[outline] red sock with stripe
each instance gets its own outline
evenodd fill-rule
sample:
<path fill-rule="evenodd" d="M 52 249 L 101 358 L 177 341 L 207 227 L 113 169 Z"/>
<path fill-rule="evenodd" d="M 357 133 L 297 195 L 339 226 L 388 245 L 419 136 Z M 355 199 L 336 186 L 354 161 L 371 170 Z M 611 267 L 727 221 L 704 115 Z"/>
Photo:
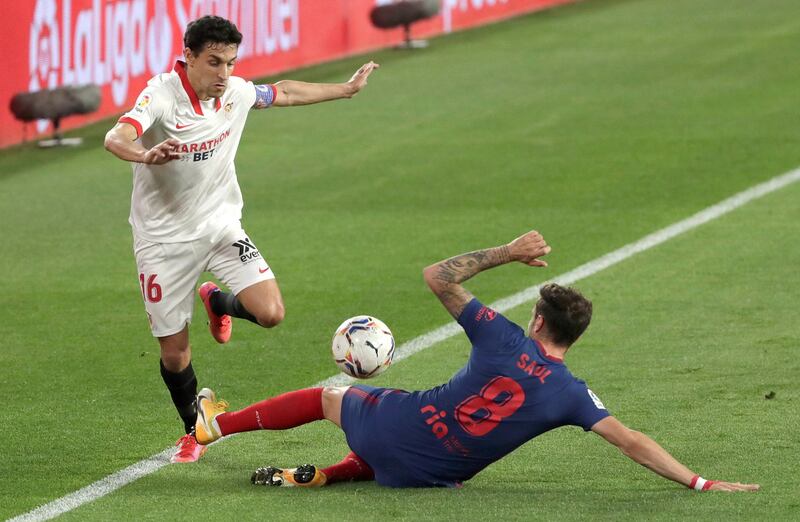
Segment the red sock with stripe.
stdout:
<path fill-rule="evenodd" d="M 374 479 L 374 472 L 366 462 L 353 452 L 351 452 L 339 463 L 322 470 L 327 478 L 326 484 L 345 481 L 362 481 Z"/>
<path fill-rule="evenodd" d="M 291 428 L 315 421 L 325 419 L 322 407 L 322 387 L 289 392 L 254 404 L 239 411 L 222 413 L 215 418 L 223 436 L 240 432 L 259 430 L 282 430 Z"/>

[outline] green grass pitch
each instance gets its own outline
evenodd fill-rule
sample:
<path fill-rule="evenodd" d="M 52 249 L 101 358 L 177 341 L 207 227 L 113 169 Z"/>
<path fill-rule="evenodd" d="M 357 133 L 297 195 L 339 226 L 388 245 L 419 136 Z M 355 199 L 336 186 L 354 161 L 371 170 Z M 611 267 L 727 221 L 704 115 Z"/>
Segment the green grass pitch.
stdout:
<path fill-rule="evenodd" d="M 236 408 L 271 395 L 312 384 L 336 373 L 328 351 L 331 333 L 344 317 L 367 312 L 389 323 L 400 344 L 445 323 L 449 317 L 423 284 L 421 267 L 447 256 L 511 239 L 535 226 L 554 246 L 546 271 L 511 265 L 482 274 L 466 285 L 486 303 L 555 276 L 800 164 L 800 5 L 794 0 L 594 0 L 431 41 L 425 52 L 381 52 L 293 73 L 290 77 L 314 81 L 343 81 L 367 57 L 383 64 L 355 100 L 251 114 L 236 164 L 245 199 L 244 226 L 275 270 L 288 307 L 285 323 L 269 332 L 238 321 L 231 344 L 220 347 L 208 335 L 201 306 L 191 327 L 194 361 L 201 385 L 213 387 Z M 800 424 L 798 298 L 800 294 L 800 185 L 793 185 L 576 284 L 595 302 L 595 321 L 566 359 L 573 372 L 586 380 L 621 421 L 652 436 L 684 463 L 709 478 L 759 482 L 761 493 L 696 495 L 637 466 L 593 434 L 565 428 L 543 435 L 456 490 L 388 490 L 372 484 L 339 485 L 323 490 L 265 490 L 249 486 L 249 471 L 260 465 L 332 464 L 346 452 L 345 441 L 334 427 L 320 423 L 285 432 L 242 434 L 213 447 L 197 465 L 170 466 L 63 516 L 68 520 L 278 519 L 333 520 L 607 519 L 796 520 L 800 514 Z M 4 277 L 0 334 L 0 394 L 3 398 L 0 456 L 0 518 L 22 514 L 160 451 L 179 438 L 181 427 L 158 373 L 158 351 L 141 304 L 128 224 L 131 168 L 101 149 L 108 123 L 81 130 L 87 143 L 77 150 L 39 151 L 27 146 L 0 152 L 0 273 Z M 374 384 L 414 389 L 444 382 L 466 360 L 469 345 L 462 335 L 399 363 Z M 527 321 L 528 304 L 508 314 L 517 323 Z"/>

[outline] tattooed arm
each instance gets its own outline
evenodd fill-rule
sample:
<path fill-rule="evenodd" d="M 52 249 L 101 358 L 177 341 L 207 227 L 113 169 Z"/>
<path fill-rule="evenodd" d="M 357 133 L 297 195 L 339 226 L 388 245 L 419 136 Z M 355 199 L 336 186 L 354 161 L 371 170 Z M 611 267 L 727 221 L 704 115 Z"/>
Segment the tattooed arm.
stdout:
<path fill-rule="evenodd" d="M 450 258 L 424 268 L 424 275 L 426 282 L 452 316 L 457 319 L 465 307 L 474 296 L 460 284 L 476 274 L 487 269 L 514 261 L 518 261 L 533 266 L 547 266 L 547 262 L 538 258 L 550 252 L 550 248 L 541 235 L 535 231 L 531 231 L 509 243 L 498 247 L 475 251 Z"/>

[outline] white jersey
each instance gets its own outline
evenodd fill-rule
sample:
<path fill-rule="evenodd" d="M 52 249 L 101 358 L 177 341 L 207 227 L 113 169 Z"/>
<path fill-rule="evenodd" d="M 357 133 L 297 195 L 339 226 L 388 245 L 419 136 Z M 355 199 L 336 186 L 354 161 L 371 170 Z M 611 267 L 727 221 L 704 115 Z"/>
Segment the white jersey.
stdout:
<path fill-rule="evenodd" d="M 257 103 L 257 87 L 240 77 L 230 77 L 224 96 L 206 102 L 199 100 L 188 79 L 184 62 L 178 61 L 172 71 L 152 78 L 137 100 L 136 105 L 118 121 L 134 125 L 144 147 L 148 149 L 169 138 L 179 140 L 178 152 L 183 156 L 164 165 L 133 164 L 133 189 L 129 221 L 137 237 L 156 243 L 185 242 L 212 235 L 240 220 L 243 202 L 234 166 L 234 159 L 249 110 L 255 105 L 260 108 L 271 104 L 275 96 L 274 86 L 264 89 L 261 85 Z"/>

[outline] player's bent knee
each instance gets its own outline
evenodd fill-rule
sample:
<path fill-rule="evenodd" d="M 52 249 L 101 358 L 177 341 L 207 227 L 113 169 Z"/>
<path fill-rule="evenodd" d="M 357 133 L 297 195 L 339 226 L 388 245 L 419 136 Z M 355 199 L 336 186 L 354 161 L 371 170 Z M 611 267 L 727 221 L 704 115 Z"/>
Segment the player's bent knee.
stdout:
<path fill-rule="evenodd" d="M 331 386 L 326 386 L 323 388 L 322 397 L 323 403 L 341 401 L 341 397 L 344 395 L 344 391 L 349 387 Z"/>
<path fill-rule="evenodd" d="M 282 303 L 275 303 L 269 305 L 255 314 L 257 320 L 260 325 L 264 327 L 269 328 L 276 326 L 283 321 L 285 314 L 285 310 Z"/>
<path fill-rule="evenodd" d="M 349 387 L 345 386 L 346 387 L 324 387 L 322 394 L 322 403 L 323 413 L 326 419 L 341 427 L 341 410 L 343 398 L 346 392 Z"/>

